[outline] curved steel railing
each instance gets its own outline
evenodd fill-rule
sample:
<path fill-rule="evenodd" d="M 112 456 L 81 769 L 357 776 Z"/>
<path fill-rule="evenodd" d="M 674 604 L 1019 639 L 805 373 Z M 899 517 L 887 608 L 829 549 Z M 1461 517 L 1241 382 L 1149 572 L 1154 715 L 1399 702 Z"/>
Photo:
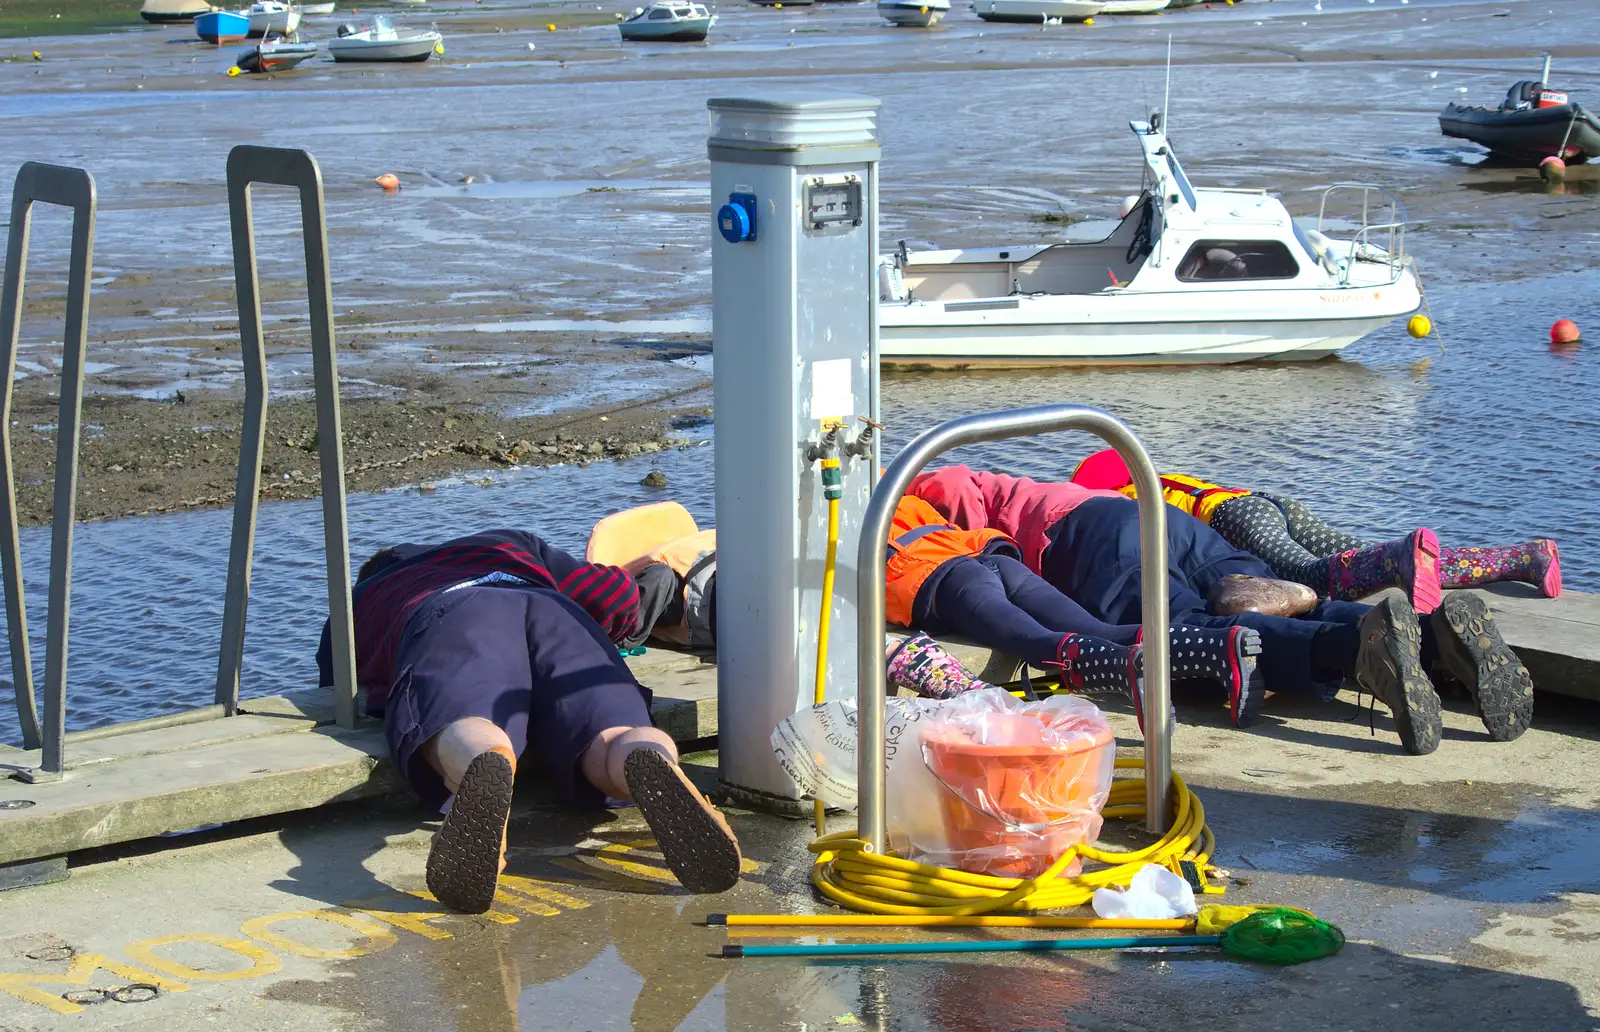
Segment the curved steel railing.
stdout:
<path fill-rule="evenodd" d="M 858 557 L 858 800 L 859 834 L 875 852 L 886 851 L 884 719 L 886 684 L 883 644 L 886 630 L 884 550 L 896 506 L 917 473 L 938 456 L 958 446 L 1071 429 L 1093 432 L 1118 452 L 1132 472 L 1138 495 L 1141 545 L 1142 624 L 1147 628 L 1168 628 L 1167 545 L 1164 500 L 1157 473 L 1140 441 L 1125 424 L 1102 410 L 1080 405 L 1060 404 L 961 417 L 932 428 L 911 442 L 888 466 L 871 497 L 861 529 Z M 1169 634 L 1154 633 L 1144 636 L 1144 711 L 1147 715 L 1145 735 L 1146 827 L 1157 834 L 1166 831 L 1171 762 Z"/>

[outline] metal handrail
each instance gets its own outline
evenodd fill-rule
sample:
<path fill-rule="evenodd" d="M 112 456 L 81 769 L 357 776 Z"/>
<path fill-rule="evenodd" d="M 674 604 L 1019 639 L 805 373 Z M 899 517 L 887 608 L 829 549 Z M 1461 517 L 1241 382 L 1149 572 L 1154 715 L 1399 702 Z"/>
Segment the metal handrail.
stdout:
<path fill-rule="evenodd" d="M 292 187 L 299 191 L 309 300 L 333 666 L 335 715 L 340 726 L 351 727 L 356 723 L 355 666 L 344 469 L 337 370 L 331 307 L 331 282 L 327 258 L 326 220 L 321 175 L 315 159 L 306 151 L 242 145 L 232 149 L 227 162 L 228 194 L 246 393 L 215 700 L 229 716 L 237 712 L 266 420 L 267 390 L 250 188 L 257 183 Z"/>
<path fill-rule="evenodd" d="M 1141 442 L 1124 423 L 1102 410 L 1080 405 L 1062 404 L 967 416 L 945 422 L 917 437 L 889 464 L 872 495 L 863 520 L 858 555 L 858 833 L 876 853 L 886 852 L 885 793 L 885 670 L 882 648 L 886 630 L 886 587 L 883 555 L 895 509 L 916 474 L 936 457 L 958 446 L 1071 429 L 1089 430 L 1114 448 L 1131 470 L 1138 497 L 1141 549 L 1142 622 L 1145 627 L 1162 631 L 1144 636 L 1145 789 L 1146 827 L 1154 833 L 1166 832 L 1171 770 L 1170 685 L 1166 523 L 1163 492 L 1156 472 Z"/>
<path fill-rule="evenodd" d="M 83 169 L 28 162 L 19 169 L 13 191 L 4 286 L 0 298 L 0 345 L 5 382 L 0 398 L 0 505 L 6 512 L 0 523 L 0 552 L 15 696 L 25 748 L 43 748 L 40 769 L 20 772 L 26 781 L 42 782 L 61 779 L 64 763 L 66 674 L 71 571 L 89 289 L 97 202 L 94 179 Z M 73 209 L 73 218 L 58 416 L 44 678 L 45 707 L 42 735 L 36 705 L 27 630 L 10 429 L 13 391 L 32 207 L 38 201 Z"/>
<path fill-rule="evenodd" d="M 1361 197 L 1361 226 L 1352 239 L 1345 268 L 1340 273 L 1340 284 L 1349 285 L 1349 265 L 1358 259 L 1362 246 L 1371 246 L 1371 235 L 1375 232 L 1389 233 L 1388 247 L 1384 249 L 1393 275 L 1391 282 L 1398 280 L 1405 265 L 1404 246 L 1404 234 L 1407 221 L 1404 205 L 1392 191 L 1377 184 L 1339 183 L 1325 189 L 1319 207 L 1316 231 L 1322 234 L 1329 198 L 1337 192 L 1359 192 Z M 1380 223 L 1372 223 L 1372 196 L 1376 192 L 1388 206 L 1387 221 Z"/>

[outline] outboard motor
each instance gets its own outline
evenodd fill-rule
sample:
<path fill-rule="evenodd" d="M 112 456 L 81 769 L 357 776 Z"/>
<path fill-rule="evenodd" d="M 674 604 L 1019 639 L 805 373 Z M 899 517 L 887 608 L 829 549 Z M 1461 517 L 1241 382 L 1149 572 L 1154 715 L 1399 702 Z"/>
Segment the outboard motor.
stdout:
<path fill-rule="evenodd" d="M 337 31 L 338 37 L 343 38 L 354 34 L 360 31 L 356 25 L 347 22 L 339 25 Z"/>

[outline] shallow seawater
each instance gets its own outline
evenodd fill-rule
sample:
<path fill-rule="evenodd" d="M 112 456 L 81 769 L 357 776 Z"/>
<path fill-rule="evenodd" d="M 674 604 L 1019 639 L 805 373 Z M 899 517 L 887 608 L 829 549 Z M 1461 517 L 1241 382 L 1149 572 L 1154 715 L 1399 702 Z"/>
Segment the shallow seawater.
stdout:
<path fill-rule="evenodd" d="M 1378 539 L 1430 525 L 1446 545 L 1518 541 L 1538 532 L 1559 538 L 1567 586 L 1600 591 L 1600 535 L 1590 502 L 1594 470 L 1600 469 L 1600 424 L 1592 400 L 1600 390 L 1600 351 L 1588 346 L 1557 352 L 1546 343 L 1542 298 L 1600 296 L 1600 273 L 1585 273 L 1480 290 L 1439 289 L 1432 302 L 1448 341 L 1414 341 L 1396 326 L 1358 343 L 1342 358 L 1312 364 L 954 374 L 891 374 L 882 388 L 891 451 L 931 424 L 961 414 L 1056 402 L 1090 403 L 1116 414 L 1136 431 L 1163 469 L 1194 472 L 1234 484 L 1275 489 L 1302 499 L 1332 522 Z M 219 633 L 231 513 L 205 511 L 81 525 L 75 538 L 69 726 L 75 729 L 209 702 Z M 712 524 L 713 448 L 705 445 L 617 463 L 491 472 L 488 487 L 469 477 L 424 493 L 414 489 L 349 497 L 351 553 L 356 563 L 384 543 L 437 539 L 495 526 L 528 527 L 577 552 L 598 515 L 669 496 L 686 504 L 703 525 Z M 314 682 L 314 648 L 326 608 L 319 502 L 282 502 L 261 507 L 243 685 L 247 696 L 295 690 Z M 1064 478 L 1096 442 L 1083 434 L 1065 434 L 960 449 L 948 458 L 1041 478 Z M 30 527 L 22 534 L 36 673 L 41 670 L 49 531 Z M 17 741 L 7 661 L 0 657 L 0 740 Z M 665 492 L 637 484 L 654 467 L 669 476 Z M 674 365 L 703 370 L 712 363 L 696 355 Z M 712 434 L 709 426 L 688 431 L 701 440 Z"/>

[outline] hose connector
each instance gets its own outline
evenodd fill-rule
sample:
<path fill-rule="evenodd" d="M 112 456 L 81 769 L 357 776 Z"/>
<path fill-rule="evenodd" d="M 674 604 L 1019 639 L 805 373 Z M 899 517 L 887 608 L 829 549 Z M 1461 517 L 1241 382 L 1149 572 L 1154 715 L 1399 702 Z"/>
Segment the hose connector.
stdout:
<path fill-rule="evenodd" d="M 841 462 L 838 457 L 829 455 L 820 461 L 822 480 L 824 491 L 824 500 L 835 501 L 842 499 L 842 483 Z"/>

